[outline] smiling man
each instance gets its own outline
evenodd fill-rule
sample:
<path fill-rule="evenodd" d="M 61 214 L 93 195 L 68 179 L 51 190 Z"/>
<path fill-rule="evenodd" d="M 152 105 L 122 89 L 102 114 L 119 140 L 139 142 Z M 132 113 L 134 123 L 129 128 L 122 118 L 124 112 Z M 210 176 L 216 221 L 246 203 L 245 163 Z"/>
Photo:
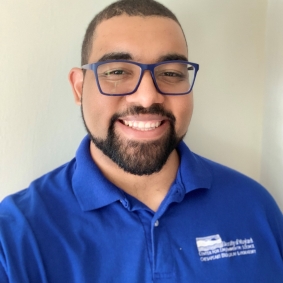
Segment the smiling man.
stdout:
<path fill-rule="evenodd" d="M 187 62 L 187 45 L 182 31 L 178 23 L 171 18 L 152 16 L 143 17 L 139 16 L 131 16 L 124 14 L 102 21 L 95 30 L 92 45 L 85 47 L 90 49 L 88 58 L 83 64 L 87 62 L 99 62 L 95 64 L 82 65 L 84 69 L 91 69 L 84 72 L 79 68 L 71 70 L 70 77 L 76 101 L 81 106 L 83 119 L 91 140 L 90 151 L 92 157 L 104 175 L 118 187 L 138 199 L 156 212 L 176 176 L 179 164 L 179 157 L 175 148 L 187 131 L 192 112 L 193 104 L 192 94 L 187 94 L 190 90 L 197 71 L 197 65 Z"/>
<path fill-rule="evenodd" d="M 193 109 L 193 89 L 199 65 L 188 61 L 186 40 L 180 24 L 172 12 L 159 3 L 151 0 L 120 0 L 107 7 L 94 18 L 87 29 L 82 48 L 82 67 L 71 69 L 69 77 L 76 103 L 81 107 L 83 121 L 88 134 L 79 147 L 75 158 L 68 163 L 32 182 L 29 188 L 5 199 L 0 205 L 0 282 L 50 282 L 54 283 L 123 282 L 224 282 L 283 282 L 283 217 L 275 202 L 265 189 L 252 180 L 234 171 L 192 153 L 182 141 L 188 129 Z"/>

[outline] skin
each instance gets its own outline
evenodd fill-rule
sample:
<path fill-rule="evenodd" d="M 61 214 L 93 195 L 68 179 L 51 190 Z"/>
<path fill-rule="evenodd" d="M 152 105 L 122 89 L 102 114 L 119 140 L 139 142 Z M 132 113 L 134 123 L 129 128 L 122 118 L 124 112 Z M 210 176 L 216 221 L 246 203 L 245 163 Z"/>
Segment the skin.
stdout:
<path fill-rule="evenodd" d="M 177 54 L 187 58 L 187 46 L 181 29 L 176 22 L 168 18 L 156 17 L 143 17 L 122 15 L 102 22 L 96 29 L 94 39 L 92 51 L 88 63 L 97 62 L 106 54 L 117 53 L 130 54 L 133 61 L 149 64 L 158 62 L 160 58 L 172 54 Z M 74 68 L 68 73 L 76 104 L 83 106 L 84 117 L 87 125 L 92 135 L 105 139 L 112 115 L 116 113 L 123 113 L 130 105 L 142 106 L 146 108 L 155 103 L 161 103 L 165 109 L 171 111 L 176 118 L 175 129 L 178 136 L 184 136 L 188 128 L 191 119 L 193 107 L 193 95 L 167 96 L 162 95 L 156 90 L 149 72 L 145 72 L 138 90 L 131 95 L 119 97 L 112 97 L 103 95 L 99 92 L 93 72 L 88 70 L 83 80 L 82 69 Z M 113 161 L 102 153 L 92 142 L 90 148 L 91 156 L 102 172 L 108 179 L 123 190 L 141 201 L 154 211 L 158 209 L 176 176 L 179 164 L 179 157 L 176 150 L 171 153 L 166 163 L 160 171 L 151 175 L 139 176 L 128 173 L 119 168 Z M 164 117 L 153 115 L 127 115 L 120 119 L 125 121 L 152 122 L 163 120 L 163 125 L 149 131 L 142 131 L 128 127 L 120 121 L 115 122 L 115 130 L 125 142 L 130 139 L 142 142 L 159 139 L 168 132 L 169 124 Z"/>

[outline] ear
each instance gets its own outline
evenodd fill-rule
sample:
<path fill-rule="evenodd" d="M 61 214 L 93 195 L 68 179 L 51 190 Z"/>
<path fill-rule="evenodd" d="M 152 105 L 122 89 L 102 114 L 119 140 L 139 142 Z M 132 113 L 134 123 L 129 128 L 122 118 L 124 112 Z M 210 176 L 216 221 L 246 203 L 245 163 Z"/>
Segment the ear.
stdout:
<path fill-rule="evenodd" d="M 82 69 L 78 68 L 72 68 L 70 72 L 69 73 L 68 78 L 71 85 L 75 101 L 77 105 L 81 105 L 82 98 L 83 84 L 83 80 L 84 78 Z"/>

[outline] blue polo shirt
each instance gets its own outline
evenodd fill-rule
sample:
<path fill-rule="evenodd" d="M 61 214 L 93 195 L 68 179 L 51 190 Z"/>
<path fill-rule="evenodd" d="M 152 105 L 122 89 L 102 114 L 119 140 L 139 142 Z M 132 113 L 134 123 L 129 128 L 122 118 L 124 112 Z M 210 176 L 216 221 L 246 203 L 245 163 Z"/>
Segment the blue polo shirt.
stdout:
<path fill-rule="evenodd" d="M 283 282 L 283 220 L 282 215 L 275 202 L 265 189 L 252 180 L 232 170 L 192 153 L 183 142 L 179 145 L 180 165 L 176 179 L 163 202 L 155 213 L 133 197 L 129 196 L 110 182 L 103 176 L 90 156 L 89 147 L 90 140 L 86 137 L 82 142 L 74 159 L 68 163 L 36 180 L 26 189 L 4 199 L 0 206 L 0 283 L 23 283 L 75 283 L 112 282 L 123 283 L 172 282 L 181 283 L 193 282 L 208 283 Z"/>

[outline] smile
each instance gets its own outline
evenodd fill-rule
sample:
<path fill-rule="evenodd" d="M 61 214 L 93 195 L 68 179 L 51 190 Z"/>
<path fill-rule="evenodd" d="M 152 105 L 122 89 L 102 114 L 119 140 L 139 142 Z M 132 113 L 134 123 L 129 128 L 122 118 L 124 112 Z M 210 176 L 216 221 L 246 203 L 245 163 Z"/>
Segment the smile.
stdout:
<path fill-rule="evenodd" d="M 122 120 L 121 122 L 125 125 L 136 130 L 143 131 L 148 131 L 153 130 L 157 128 L 161 125 L 162 121 L 134 121 Z"/>

